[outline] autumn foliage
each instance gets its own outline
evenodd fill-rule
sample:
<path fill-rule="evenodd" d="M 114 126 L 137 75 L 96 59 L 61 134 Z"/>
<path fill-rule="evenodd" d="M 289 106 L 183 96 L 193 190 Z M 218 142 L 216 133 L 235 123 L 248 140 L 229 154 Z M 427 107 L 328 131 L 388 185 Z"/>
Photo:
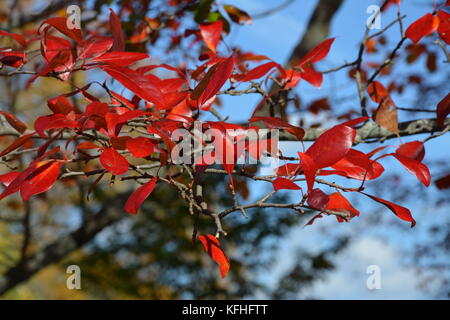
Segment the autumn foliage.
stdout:
<path fill-rule="evenodd" d="M 18 151 L 34 147 L 33 159 L 23 171 L 12 170 L 0 176 L 4 188 L 0 195 L 0 200 L 18 193 L 23 201 L 49 190 L 61 179 L 66 179 L 74 162 L 86 165 L 83 176 L 95 176 L 92 187 L 104 180 L 132 180 L 138 185 L 123 206 L 127 213 L 136 214 L 143 203 L 160 184 L 168 184 L 176 188 L 193 210 L 189 213 L 209 215 L 217 229 L 217 234 L 196 235 L 203 230 L 195 230 L 194 235 L 202 244 L 207 253 L 218 265 L 224 278 L 230 269 L 230 262 L 220 245 L 219 236 L 225 234 L 219 221 L 229 213 L 243 209 L 237 206 L 223 212 L 213 212 L 200 194 L 196 194 L 196 186 L 201 185 L 201 178 L 213 167 L 229 178 L 230 198 L 235 192 L 233 176 L 257 178 L 238 164 L 236 155 L 232 163 L 222 163 L 218 166 L 205 165 L 202 156 L 187 168 L 172 162 L 171 152 L 179 141 L 172 140 L 172 134 L 180 128 L 192 131 L 194 122 L 209 112 L 214 112 L 219 96 L 242 85 L 252 85 L 257 81 L 278 83 L 277 91 L 267 93 L 246 123 L 233 124 L 223 119 L 202 122 L 202 130 L 213 128 L 219 131 L 225 146 L 224 153 L 235 151 L 236 139 L 226 132 L 231 129 L 247 130 L 257 128 L 277 129 L 297 141 L 298 157 L 288 160 L 279 153 L 269 155 L 280 161 L 273 175 L 264 179 L 272 184 L 274 192 L 285 190 L 300 195 L 300 203 L 285 206 L 298 211 L 308 209 L 317 212 L 307 225 L 312 224 L 317 217 L 335 215 L 338 222 L 347 222 L 365 212 L 363 207 L 356 209 L 347 198 L 347 194 L 359 194 L 375 201 L 412 226 L 416 224 L 410 209 L 364 192 L 366 183 L 379 178 L 390 169 L 382 162 L 387 158 L 393 159 L 427 188 L 430 184 L 431 176 L 425 160 L 425 144 L 418 140 L 393 146 L 374 147 L 372 152 L 362 152 L 356 148 L 361 141 L 357 130 L 372 121 L 400 138 L 397 110 L 390 88 L 373 78 L 362 91 L 378 106 L 371 114 L 340 119 L 336 125 L 325 131 L 307 148 L 300 142 L 305 138 L 306 130 L 277 115 L 259 116 L 255 113 L 274 95 L 290 91 L 305 81 L 317 88 L 321 88 L 325 74 L 315 66 L 333 52 L 333 44 L 338 38 L 325 39 L 287 69 L 264 55 L 222 49 L 221 45 L 230 23 L 222 20 L 200 22 L 196 29 L 185 30 L 183 37 L 203 46 L 198 65 L 192 68 L 187 64 L 174 66 L 163 63 L 152 64 L 147 53 L 128 50 L 142 35 L 136 34 L 131 38 L 126 37 L 120 16 L 111 9 L 109 17 L 109 34 L 99 34 L 91 30 L 69 29 L 66 17 L 52 17 L 42 22 L 37 30 L 26 35 L 0 30 L 0 37 L 10 38 L 14 45 L 0 50 L 0 61 L 9 71 L 34 70 L 27 80 L 26 86 L 31 87 L 40 77 L 51 77 L 68 82 L 75 72 L 101 71 L 101 79 L 90 81 L 71 92 L 59 93 L 48 101 L 48 114 L 34 119 L 32 127 L 5 110 L 0 113 L 17 134 L 0 153 L 0 158 L 12 162 Z M 404 36 L 416 44 L 434 33 L 446 44 L 450 44 L 450 14 L 443 8 L 419 18 L 406 29 Z M 436 107 L 436 117 L 439 128 L 445 128 L 445 120 L 450 112 L 450 93 Z M 232 23 L 251 23 L 250 15 L 229 4 L 225 8 Z M 335 175 L 358 182 L 358 187 L 347 187 L 333 183 Z M 27 49 L 38 42 L 40 64 L 34 63 L 39 57 L 27 55 Z M 70 98 L 81 94 L 88 102 L 85 106 L 74 105 Z M 101 100 L 91 89 L 98 85 L 108 97 Z M 256 152 L 248 146 L 239 155 L 248 152 L 259 158 L 267 149 Z M 336 188 L 335 193 L 327 194 L 320 189 L 321 184 Z M 436 182 L 441 189 L 449 186 L 449 178 L 445 177 Z M 208 155 L 216 160 L 224 155 L 217 151 Z M 110 80 L 122 87 L 120 91 L 113 89 Z M 145 171 L 145 165 L 152 166 L 157 170 Z M 130 97 L 122 93 L 125 88 Z"/>

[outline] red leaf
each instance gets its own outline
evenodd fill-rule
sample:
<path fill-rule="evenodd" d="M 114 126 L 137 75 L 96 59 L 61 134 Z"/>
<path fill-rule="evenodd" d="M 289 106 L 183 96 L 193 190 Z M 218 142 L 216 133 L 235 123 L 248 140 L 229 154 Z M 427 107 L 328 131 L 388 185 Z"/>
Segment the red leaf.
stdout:
<path fill-rule="evenodd" d="M 154 145 L 151 141 L 150 139 L 143 137 L 138 137 L 131 139 L 127 140 L 126 144 L 127 148 L 131 153 L 134 156 L 139 158 L 142 157 L 146 157 L 153 153 L 154 151 Z"/>
<path fill-rule="evenodd" d="M 47 101 L 47 104 L 54 114 L 62 114 L 66 115 L 71 112 L 75 110 L 72 104 L 69 99 L 65 96 L 58 96 Z"/>
<path fill-rule="evenodd" d="M 421 162 L 424 158 L 425 154 L 425 150 L 423 142 L 419 141 L 414 141 L 406 143 L 405 143 L 401 145 L 397 148 L 396 153 L 401 155 Z"/>
<path fill-rule="evenodd" d="M 295 87 L 299 84 L 301 80 L 301 73 L 293 69 L 289 69 L 284 71 L 286 75 L 284 79 L 284 84 L 285 82 L 284 88 L 286 89 L 290 89 Z"/>
<path fill-rule="evenodd" d="M 324 41 L 318 45 L 306 54 L 297 64 L 297 66 L 302 66 L 306 64 L 311 63 L 312 64 L 322 60 L 327 56 L 333 43 L 335 39 L 336 38 L 331 38 Z"/>
<path fill-rule="evenodd" d="M 69 29 L 67 26 L 67 18 L 61 17 L 55 17 L 45 20 L 41 25 L 41 26 L 44 24 L 48 24 L 52 26 L 60 32 L 67 36 L 73 40 L 79 45 L 83 45 L 83 39 L 82 34 L 80 29 Z"/>
<path fill-rule="evenodd" d="M 308 188 L 308 192 L 310 192 L 313 188 L 317 171 L 318 170 L 315 164 L 313 159 L 308 155 L 304 153 L 299 152 L 298 154 L 301 160 L 302 169 L 306 179 Z"/>
<path fill-rule="evenodd" d="M 405 35 L 415 43 L 417 43 L 421 38 L 434 32 L 438 28 L 439 24 L 439 18 L 429 13 L 428 13 L 410 25 L 406 31 Z"/>
<path fill-rule="evenodd" d="M 242 78 L 243 79 L 238 79 L 239 81 L 244 82 L 250 81 L 253 80 L 258 79 L 266 75 L 271 69 L 276 68 L 284 75 L 283 78 L 287 75 L 286 74 L 284 70 L 278 63 L 273 62 L 269 62 L 267 63 L 259 66 L 247 72 Z"/>
<path fill-rule="evenodd" d="M 34 132 L 20 137 L 13 142 L 12 144 L 7 147 L 0 153 L 0 157 L 2 157 L 6 155 L 15 150 L 24 144 L 31 139 L 31 138 L 34 134 Z"/>
<path fill-rule="evenodd" d="M 301 190 L 301 187 L 300 187 L 292 181 L 288 179 L 280 177 L 279 177 L 272 182 L 275 191 L 282 190 Z"/>
<path fill-rule="evenodd" d="M 25 58 L 26 56 L 24 52 L 10 51 L 2 51 L 4 52 L 0 52 L 0 63 L 16 68 L 17 68 L 21 67 L 24 63 Z"/>
<path fill-rule="evenodd" d="M 272 129 L 284 129 L 293 135 L 299 140 L 300 140 L 304 137 L 305 133 L 303 129 L 296 126 L 290 124 L 277 117 L 253 117 L 247 121 L 250 123 L 260 121 L 264 122 L 265 125 Z"/>
<path fill-rule="evenodd" d="M 364 153 L 354 149 L 350 149 L 346 155 L 340 160 L 331 166 L 339 172 L 334 173 L 336 174 L 346 176 L 346 177 L 359 180 L 371 180 L 375 179 L 381 175 L 384 171 L 383 166 L 377 162 L 372 160 Z"/>
<path fill-rule="evenodd" d="M 136 189 L 130 196 L 127 200 L 124 209 L 127 213 L 134 214 L 136 214 L 138 210 L 141 206 L 144 201 L 152 192 L 155 187 L 156 183 L 156 177 L 155 177 L 150 180 L 150 181 Z"/>
<path fill-rule="evenodd" d="M 108 110 L 108 104 L 101 102 L 93 102 L 86 106 L 85 116 L 90 116 L 97 115 L 103 117 L 107 114 Z"/>
<path fill-rule="evenodd" d="M 385 98 L 389 96 L 389 92 L 380 82 L 376 81 L 374 81 L 368 86 L 367 91 L 370 97 L 374 102 L 379 103 Z"/>
<path fill-rule="evenodd" d="M 60 147 L 58 146 L 40 156 L 30 164 L 28 168 L 23 171 L 12 181 L 10 183 L 3 191 L 0 195 L 0 200 L 4 198 L 9 195 L 13 194 L 20 190 L 21 185 L 23 184 L 25 180 L 32 176 L 36 172 L 40 172 L 34 170 L 39 167 L 41 171 L 47 167 L 48 167 L 49 163 L 42 165 L 41 161 L 45 158 L 50 156 L 59 151 Z"/>
<path fill-rule="evenodd" d="M 443 189 L 450 188 L 450 174 L 446 176 L 439 179 L 435 181 L 435 183 L 438 189 Z"/>
<path fill-rule="evenodd" d="M 295 175 L 297 171 L 301 168 L 301 165 L 300 164 L 292 163 L 288 163 L 286 164 L 281 166 L 275 170 L 276 174 L 279 176 L 291 176 Z"/>
<path fill-rule="evenodd" d="M 112 148 L 109 148 L 104 151 L 103 152 L 100 157 L 100 161 L 103 167 L 114 175 L 120 175 L 126 173 L 128 170 L 129 164 L 125 157 L 119 154 L 116 150 Z"/>
<path fill-rule="evenodd" d="M 217 46 L 220 40 L 223 27 L 223 23 L 220 20 L 215 22 L 203 24 L 200 25 L 200 33 L 206 45 L 211 51 L 215 53 L 216 51 Z"/>
<path fill-rule="evenodd" d="M 120 115 L 115 113 L 109 112 L 105 115 L 105 119 L 107 124 L 108 134 L 110 137 L 115 136 L 119 133 L 121 128 L 120 125 L 125 123 L 130 120 L 144 115 L 147 113 L 141 110 L 130 110 L 125 113 L 121 114 Z"/>
<path fill-rule="evenodd" d="M 212 235 L 208 234 L 206 235 L 200 235 L 198 238 L 202 243 L 206 251 L 215 262 L 219 265 L 220 271 L 222 278 L 226 276 L 230 268 L 230 262 L 226 255 L 220 247 L 220 243 L 218 239 Z"/>
<path fill-rule="evenodd" d="M 138 61 L 145 59 L 149 57 L 146 53 L 134 52 L 128 52 L 114 51 L 112 52 L 106 53 L 92 60 L 92 61 L 97 62 L 115 65 L 125 67 Z"/>
<path fill-rule="evenodd" d="M 326 210 L 328 205 L 329 199 L 328 195 L 326 194 L 321 190 L 317 188 L 308 192 L 308 196 L 307 200 L 309 205 L 313 208 L 317 210 L 324 211 Z"/>
<path fill-rule="evenodd" d="M 163 94 L 154 82 L 140 73 L 128 68 L 123 67 L 115 65 L 101 65 L 100 67 L 111 76 L 118 81 L 128 89 L 144 100 L 152 102 L 158 105 L 165 105 L 165 101 L 163 99 Z"/>
<path fill-rule="evenodd" d="M 95 36 L 96 37 L 91 37 L 84 42 L 82 47 L 78 55 L 78 59 L 84 60 L 89 59 L 95 58 L 101 55 L 110 50 L 113 44 L 113 40 L 111 37 L 107 37 Z"/>
<path fill-rule="evenodd" d="M 319 169 L 331 166 L 344 157 L 351 148 L 356 136 L 356 130 L 347 126 L 342 125 L 338 125 L 323 133 L 306 152 L 314 161 L 317 168 Z"/>
<path fill-rule="evenodd" d="M 413 218 L 409 209 L 406 208 L 393 203 L 383 199 L 361 192 L 363 194 L 382 204 L 388 208 L 396 215 L 401 219 L 406 221 L 411 222 L 411 227 L 415 226 L 416 222 Z"/>
<path fill-rule="evenodd" d="M 10 125 L 15 129 L 22 134 L 23 133 L 25 132 L 27 128 L 26 124 L 21 121 L 13 115 L 9 113 L 2 111 L 0 111 L 0 114 L 2 114 Z"/>
<path fill-rule="evenodd" d="M 389 95 L 382 100 L 377 109 L 373 117 L 374 121 L 381 126 L 394 133 L 398 135 L 398 117 L 397 108 Z"/>
<path fill-rule="evenodd" d="M 437 123 L 438 127 L 442 128 L 444 127 L 444 123 L 447 116 L 450 112 L 450 92 L 446 97 L 439 102 L 437 106 Z"/>
<path fill-rule="evenodd" d="M 209 79 L 206 80 L 206 82 L 201 81 L 198 86 L 202 85 L 203 82 L 205 87 L 198 100 L 200 108 L 204 107 L 210 100 L 214 98 L 217 93 L 222 87 L 229 78 L 233 70 L 235 63 L 235 59 L 232 55 L 224 60 L 217 64 L 217 66 L 213 71 Z"/>
<path fill-rule="evenodd" d="M 311 68 L 303 68 L 304 71 L 300 73 L 300 77 L 309 83 L 313 86 L 317 88 L 321 88 L 323 81 L 323 77 L 322 73 L 318 72 Z"/>
<path fill-rule="evenodd" d="M 407 170 L 418 178 L 424 185 L 428 187 L 430 184 L 431 176 L 429 170 L 427 166 L 420 162 L 405 156 L 398 154 L 395 153 L 391 155 L 394 156 Z"/>
<path fill-rule="evenodd" d="M 110 22 L 111 31 L 114 39 L 112 49 L 114 51 L 124 51 L 125 47 L 125 37 L 124 33 L 122 29 L 121 22 L 119 18 L 112 9 L 110 9 L 109 24 Z"/>
<path fill-rule="evenodd" d="M 438 12 L 439 21 L 438 33 L 441 38 L 448 44 L 450 45 L 450 14 L 442 10 Z"/>
<path fill-rule="evenodd" d="M 8 187 L 11 182 L 15 180 L 20 173 L 21 172 L 13 171 L 5 174 L 1 174 L 0 177 L 0 182 L 6 187 Z"/>
<path fill-rule="evenodd" d="M 349 214 L 349 218 L 352 218 L 360 215 L 360 212 L 354 208 L 346 198 L 339 192 L 334 192 L 336 193 L 331 194 L 328 196 L 329 200 L 327 206 L 327 210 L 335 211 Z M 339 222 L 343 221 L 342 217 L 336 216 Z"/>
<path fill-rule="evenodd" d="M 38 134 L 43 138 L 45 138 L 45 131 L 47 130 L 65 128 L 78 128 L 78 122 L 68 119 L 65 115 L 57 113 L 52 115 L 39 117 L 35 122 L 35 129 Z"/>
<path fill-rule="evenodd" d="M 31 196 L 45 192 L 51 188 L 58 178 L 61 164 L 60 162 L 51 162 L 43 165 L 35 170 L 30 177 L 27 178 L 20 188 L 20 195 L 24 201 L 28 201 Z"/>

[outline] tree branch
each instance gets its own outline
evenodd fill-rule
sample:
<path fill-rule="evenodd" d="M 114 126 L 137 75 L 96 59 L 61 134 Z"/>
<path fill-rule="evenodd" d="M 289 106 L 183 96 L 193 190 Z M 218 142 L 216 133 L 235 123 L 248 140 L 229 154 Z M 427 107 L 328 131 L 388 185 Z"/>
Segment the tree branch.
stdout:
<path fill-rule="evenodd" d="M 355 141 L 357 143 L 366 143 L 382 141 L 398 137 L 393 133 L 371 121 L 366 123 L 363 127 L 357 129 L 357 135 Z M 400 136 L 410 136 L 419 134 L 439 132 L 442 130 L 437 127 L 436 119 L 421 119 L 409 121 L 399 123 L 399 132 Z M 311 128 L 309 129 L 305 129 L 306 132 L 303 141 L 314 141 L 324 132 L 329 128 Z M 285 132 L 280 132 L 280 141 L 298 141 L 295 137 Z M 445 122 L 444 126 L 450 126 L 450 117 Z"/>

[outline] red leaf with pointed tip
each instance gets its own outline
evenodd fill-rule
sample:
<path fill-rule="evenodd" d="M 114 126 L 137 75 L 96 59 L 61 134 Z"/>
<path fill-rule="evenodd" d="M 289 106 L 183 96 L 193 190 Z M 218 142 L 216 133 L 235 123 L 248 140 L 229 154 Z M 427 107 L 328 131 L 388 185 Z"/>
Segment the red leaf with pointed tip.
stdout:
<path fill-rule="evenodd" d="M 323 77 L 322 73 L 318 72 L 311 68 L 303 68 L 304 71 L 300 73 L 300 77 L 309 83 L 313 86 L 317 88 L 321 88 L 323 81 Z"/>
<path fill-rule="evenodd" d="M 426 36 L 434 32 L 438 28 L 439 24 L 439 18 L 429 13 L 428 13 L 413 23 L 409 26 L 405 33 L 406 37 L 416 43 L 425 36 Z"/>
<path fill-rule="evenodd" d="M 97 62 L 115 65 L 125 67 L 134 63 L 141 60 L 145 59 L 149 57 L 146 53 L 134 52 L 130 52 L 112 51 L 114 52 L 109 52 L 97 57 L 92 60 L 93 62 Z"/>
<path fill-rule="evenodd" d="M 414 141 L 406 143 L 405 143 L 401 145 L 397 148 L 396 153 L 407 157 L 421 162 L 424 158 L 425 154 L 425 150 L 423 142 L 419 141 Z"/>
<path fill-rule="evenodd" d="M 335 211 L 349 214 L 349 218 L 352 218 L 360 215 L 360 212 L 354 208 L 346 198 L 339 192 L 334 192 L 336 193 L 331 194 L 328 196 L 329 200 L 327 206 L 327 210 Z M 336 216 L 339 222 L 343 221 L 342 217 Z"/>
<path fill-rule="evenodd" d="M 331 166 L 344 157 L 352 147 L 356 134 L 356 130 L 347 126 L 342 125 L 338 125 L 326 131 L 321 135 L 306 152 L 314 161 L 317 168 L 319 169 Z"/>
<path fill-rule="evenodd" d="M 239 81 L 244 82 L 250 81 L 253 80 L 258 79 L 266 75 L 271 69 L 276 68 L 281 72 L 284 79 L 286 75 L 286 74 L 284 70 L 278 63 L 273 62 L 269 62 L 267 63 L 259 66 L 247 72 L 242 78 L 243 79 L 238 79 Z"/>
<path fill-rule="evenodd" d="M 145 137 L 138 137 L 131 139 L 127 140 L 126 144 L 127 148 L 131 153 L 134 156 L 139 158 L 140 157 L 146 157 L 153 153 L 154 151 L 154 145 L 151 141 L 151 140 Z"/>
<path fill-rule="evenodd" d="M 318 45 L 306 54 L 297 64 L 297 66 L 301 66 L 310 63 L 312 64 L 322 60 L 327 56 L 333 43 L 335 39 L 336 38 L 331 38 L 324 41 Z"/>
<path fill-rule="evenodd" d="M 82 34 L 80 29 L 69 29 L 67 25 L 67 18 L 63 17 L 54 17 L 46 20 L 41 24 L 41 26 L 44 24 L 48 24 L 52 26 L 60 32 L 67 36 L 73 40 L 78 44 L 81 46 L 83 45 L 83 39 Z"/>
<path fill-rule="evenodd" d="M 113 42 L 112 50 L 115 51 L 124 51 L 125 47 L 125 36 L 123 31 L 122 28 L 121 22 L 119 18 L 112 9 L 110 9 L 110 13 L 109 20 L 110 26 L 114 41 Z"/>
<path fill-rule="evenodd" d="M 30 164 L 28 168 L 23 171 L 12 181 L 8 185 L 3 191 L 0 195 L 0 200 L 6 197 L 19 191 L 21 186 L 27 178 L 28 179 L 34 173 L 36 168 L 41 167 L 41 171 L 49 164 L 41 165 L 41 161 L 46 158 L 54 154 L 60 150 L 59 146 L 48 151 L 44 154 L 40 156 Z"/>
<path fill-rule="evenodd" d="M 223 27 L 223 23 L 220 20 L 215 22 L 203 24 L 200 25 L 200 33 L 206 45 L 211 51 L 215 53 L 216 51 L 217 46 L 220 40 Z"/>
<path fill-rule="evenodd" d="M 370 97 L 374 102 L 378 103 L 382 102 L 383 99 L 389 96 L 389 91 L 378 81 L 374 81 L 368 86 L 367 91 Z"/>
<path fill-rule="evenodd" d="M 8 187 L 11 182 L 15 180 L 20 173 L 21 172 L 13 171 L 5 174 L 1 174 L 0 177 L 0 182 L 6 187 Z"/>
<path fill-rule="evenodd" d="M 21 121 L 13 115 L 9 113 L 2 111 L 0 111 L 0 114 L 4 116 L 8 123 L 15 129 L 22 134 L 23 133 L 25 132 L 27 128 L 26 124 Z"/>
<path fill-rule="evenodd" d="M 288 179 L 280 177 L 276 179 L 272 182 L 275 191 L 282 190 L 301 190 L 301 187 L 300 187 L 292 181 Z"/>
<path fill-rule="evenodd" d="M 13 142 L 12 144 L 7 147 L 1 152 L 0 153 L 0 157 L 2 157 L 6 155 L 15 150 L 24 144 L 31 139 L 31 138 L 34 134 L 34 132 L 20 137 Z"/>
<path fill-rule="evenodd" d="M 372 195 L 367 194 L 363 192 L 359 192 L 365 195 L 382 204 L 388 208 L 396 215 L 401 219 L 406 221 L 411 222 L 411 227 L 414 227 L 416 223 L 411 214 L 410 210 L 404 207 L 400 206 L 396 204 Z"/>
<path fill-rule="evenodd" d="M 315 164 L 313 159 L 308 155 L 304 153 L 300 152 L 298 154 L 301 160 L 302 169 L 306 179 L 308 188 L 308 192 L 312 190 L 314 185 L 316 174 L 318 169 L 317 168 Z"/>
<path fill-rule="evenodd" d="M 403 155 L 395 153 L 391 155 L 394 156 L 407 170 L 418 178 L 424 185 L 428 187 L 430 185 L 431 177 L 429 170 L 427 166 L 420 162 Z"/>
<path fill-rule="evenodd" d="M 212 235 L 208 234 L 206 235 L 200 235 L 198 238 L 201 242 L 203 244 L 204 248 L 211 258 L 219 265 L 220 271 L 222 278 L 226 276 L 229 271 L 230 267 L 230 262 L 229 260 L 221 248 L 219 240 Z"/>
<path fill-rule="evenodd" d="M 59 175 L 61 164 L 60 162 L 50 162 L 39 167 L 23 182 L 20 188 L 20 195 L 24 201 L 28 201 L 31 196 L 45 192 L 51 188 L 56 181 Z"/>
<path fill-rule="evenodd" d="M 354 149 L 350 149 L 346 155 L 339 161 L 332 165 L 332 168 L 338 171 L 334 174 L 342 175 L 346 177 L 355 179 L 360 180 L 372 180 L 378 178 L 384 171 L 383 166 L 379 163 L 370 159 L 367 155 L 359 151 Z"/>
<path fill-rule="evenodd" d="M 103 152 L 100 157 L 100 161 L 103 167 L 114 175 L 120 175 L 126 173 L 128 170 L 129 164 L 126 158 L 119 154 L 116 150 L 112 148 L 109 148 L 104 151 Z"/>
<path fill-rule="evenodd" d="M 450 114 L 450 92 L 446 97 L 439 102 L 437 106 L 437 123 L 438 127 L 443 128 L 445 120 L 448 114 Z"/>
<path fill-rule="evenodd" d="M 450 45 L 450 14 L 442 10 L 438 12 L 439 21 L 438 33 L 441 38 L 448 44 Z"/>
<path fill-rule="evenodd" d="M 102 69 L 128 89 L 144 100 L 152 102 L 158 105 L 165 105 L 165 101 L 163 99 L 163 94 L 155 82 L 151 81 L 151 80 L 140 73 L 128 68 L 123 67 L 116 65 L 101 65 L 100 68 Z"/>
<path fill-rule="evenodd" d="M 78 59 L 84 60 L 88 59 L 92 59 L 97 57 L 101 55 L 110 50 L 113 44 L 113 38 L 109 37 L 94 36 L 84 41 L 83 45 L 78 55 Z"/>
<path fill-rule="evenodd" d="M 218 63 L 209 80 L 206 84 L 205 88 L 203 92 L 199 98 L 199 107 L 202 107 L 210 101 L 210 99 L 214 98 L 217 93 L 222 87 L 231 75 L 234 68 L 235 62 L 235 57 L 231 56 Z M 199 85 L 202 83 L 200 81 Z"/>
<path fill-rule="evenodd" d="M 156 183 L 156 177 L 155 177 L 150 180 L 150 181 L 136 189 L 130 196 L 127 200 L 124 209 L 127 213 L 134 214 L 136 214 L 138 210 L 142 205 L 146 198 L 151 194 L 155 187 Z"/>

